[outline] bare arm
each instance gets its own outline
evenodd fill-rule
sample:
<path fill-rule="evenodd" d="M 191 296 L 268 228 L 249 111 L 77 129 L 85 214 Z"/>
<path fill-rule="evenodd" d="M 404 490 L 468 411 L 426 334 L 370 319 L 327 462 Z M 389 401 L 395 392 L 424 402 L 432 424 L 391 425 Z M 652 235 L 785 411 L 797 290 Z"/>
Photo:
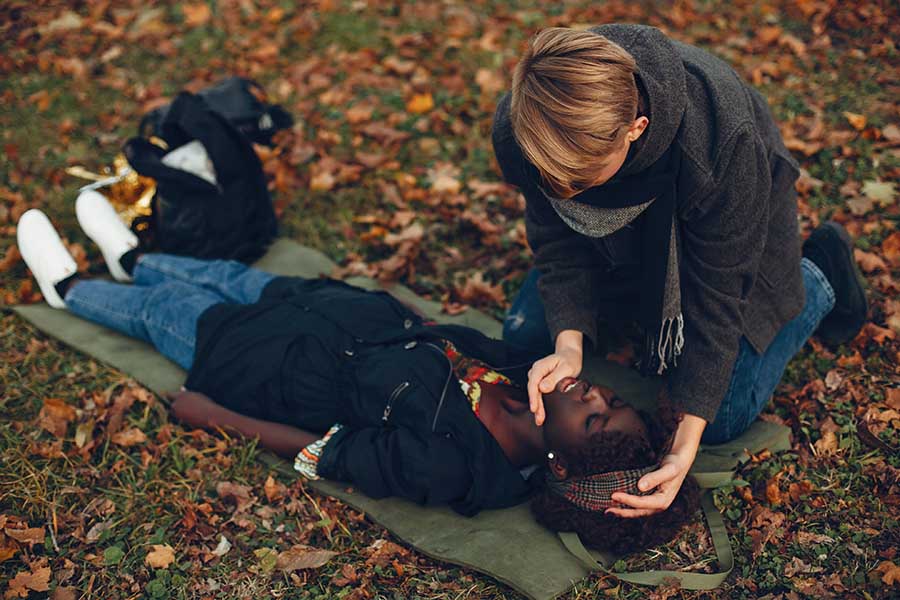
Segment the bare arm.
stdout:
<path fill-rule="evenodd" d="M 167 395 L 172 400 L 171 411 L 177 419 L 191 426 L 206 429 L 222 429 L 235 432 L 245 438 L 258 438 L 260 445 L 284 457 L 292 458 L 303 448 L 321 438 L 320 435 L 287 425 L 253 418 L 236 412 L 218 404 L 203 394 L 187 391 L 181 391 Z"/>

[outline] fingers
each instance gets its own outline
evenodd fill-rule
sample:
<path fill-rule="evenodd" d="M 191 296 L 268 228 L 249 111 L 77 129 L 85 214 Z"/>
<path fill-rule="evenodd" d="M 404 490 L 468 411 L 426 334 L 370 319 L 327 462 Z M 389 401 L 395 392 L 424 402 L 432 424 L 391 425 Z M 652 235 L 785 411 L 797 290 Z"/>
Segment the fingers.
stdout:
<path fill-rule="evenodd" d="M 638 487 L 642 492 L 646 492 L 652 490 L 661 484 L 675 479 L 679 474 L 678 468 L 674 465 L 670 463 L 662 466 L 658 469 L 643 476 L 638 483 Z"/>
<path fill-rule="evenodd" d="M 649 516 L 657 513 L 658 511 L 646 509 L 634 509 L 614 508 L 610 508 L 605 511 L 605 514 L 608 514 L 623 518 L 636 518 Z"/>
<path fill-rule="evenodd" d="M 672 497 L 667 493 L 661 491 L 648 496 L 638 496 L 617 492 L 612 495 L 612 500 L 631 508 L 638 509 L 646 509 L 655 512 L 661 511 L 667 509 L 671 503 Z"/>
<path fill-rule="evenodd" d="M 534 363 L 529 373 L 528 387 L 529 405 L 531 412 L 535 414 L 536 418 L 536 422 L 539 426 L 543 421 L 544 412 L 540 384 L 547 374 L 553 371 L 557 363 L 552 355 Z M 539 415 L 541 418 L 539 422 L 537 418 Z"/>

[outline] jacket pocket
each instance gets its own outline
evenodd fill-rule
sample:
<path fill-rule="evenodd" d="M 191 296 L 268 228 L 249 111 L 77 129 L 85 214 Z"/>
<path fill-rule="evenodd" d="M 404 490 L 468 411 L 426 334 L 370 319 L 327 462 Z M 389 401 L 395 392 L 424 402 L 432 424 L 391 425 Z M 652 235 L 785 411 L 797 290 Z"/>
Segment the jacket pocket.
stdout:
<path fill-rule="evenodd" d="M 403 395 L 409 388 L 411 384 L 408 381 L 404 381 L 397 385 L 390 395 L 382 415 L 382 423 L 387 424 L 394 409 Z"/>

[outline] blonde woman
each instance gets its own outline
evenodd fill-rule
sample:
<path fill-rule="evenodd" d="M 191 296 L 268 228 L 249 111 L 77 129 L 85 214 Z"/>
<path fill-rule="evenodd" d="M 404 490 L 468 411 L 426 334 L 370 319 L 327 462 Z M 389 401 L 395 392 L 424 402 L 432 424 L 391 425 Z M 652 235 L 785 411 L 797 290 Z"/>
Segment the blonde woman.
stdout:
<path fill-rule="evenodd" d="M 670 39 L 654 27 L 614 24 L 581 31 L 559 28 L 543 30 L 531 41 L 515 71 L 511 90 L 498 105 L 493 128 L 494 151 L 506 181 L 520 187 L 527 201 L 526 227 L 536 262 L 505 322 L 505 340 L 546 353 L 530 368 L 528 387 L 530 407 L 538 424 L 544 420 L 542 397 L 562 379 L 580 374 L 585 347 L 596 345 L 601 322 L 614 328 L 635 321 L 644 338 L 640 367 L 645 373 L 664 375 L 672 402 L 684 414 L 671 449 L 658 470 L 643 476 L 638 487 L 646 496 L 617 493 L 613 499 L 625 506 L 609 510 L 622 517 L 644 516 L 666 509 L 676 496 L 702 442 L 722 442 L 742 434 L 764 408 L 788 361 L 815 331 L 829 344 L 851 340 L 864 322 L 867 305 L 846 232 L 833 222 L 818 228 L 800 249 L 794 184 L 799 168 L 785 147 L 764 98 L 738 76 L 730 66 L 705 51 Z"/>

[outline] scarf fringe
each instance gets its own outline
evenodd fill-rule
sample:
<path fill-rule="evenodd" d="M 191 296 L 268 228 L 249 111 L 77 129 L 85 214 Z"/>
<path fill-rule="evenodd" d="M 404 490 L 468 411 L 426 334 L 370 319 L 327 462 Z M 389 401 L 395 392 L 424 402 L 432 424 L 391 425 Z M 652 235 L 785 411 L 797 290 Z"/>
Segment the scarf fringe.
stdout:
<path fill-rule="evenodd" d="M 656 336 L 648 335 L 645 344 L 644 359 L 641 365 L 641 370 L 645 375 L 654 372 L 658 375 L 662 375 L 665 370 L 671 367 L 677 367 L 677 359 L 682 353 L 684 345 L 684 318 L 680 312 L 677 316 L 664 319 Z"/>

